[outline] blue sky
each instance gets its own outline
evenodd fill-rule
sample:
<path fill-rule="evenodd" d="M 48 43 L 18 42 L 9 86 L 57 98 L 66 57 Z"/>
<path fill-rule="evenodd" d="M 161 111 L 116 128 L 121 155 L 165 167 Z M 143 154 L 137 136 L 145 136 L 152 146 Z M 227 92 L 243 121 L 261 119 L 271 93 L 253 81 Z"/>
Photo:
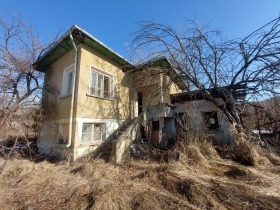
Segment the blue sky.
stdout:
<path fill-rule="evenodd" d="M 60 29 L 64 32 L 74 24 L 76 24 L 84 29 L 108 46 L 125 57 L 127 56 L 126 46 L 132 38 L 132 33 L 137 30 L 139 21 L 152 21 L 173 26 L 175 29 L 180 30 L 187 20 L 194 19 L 201 24 L 207 24 L 214 28 L 222 29 L 228 37 L 233 38 L 243 37 L 266 23 L 280 15 L 280 0 L 172 0 L 107 0 L 81 0 L 77 1 L 55 0 L 40 1 L 30 0 L 1 0 L 0 7 L 0 13 L 3 15 L 7 11 L 21 15 L 25 21 L 34 25 L 39 33 L 41 37 L 51 37 Z"/>

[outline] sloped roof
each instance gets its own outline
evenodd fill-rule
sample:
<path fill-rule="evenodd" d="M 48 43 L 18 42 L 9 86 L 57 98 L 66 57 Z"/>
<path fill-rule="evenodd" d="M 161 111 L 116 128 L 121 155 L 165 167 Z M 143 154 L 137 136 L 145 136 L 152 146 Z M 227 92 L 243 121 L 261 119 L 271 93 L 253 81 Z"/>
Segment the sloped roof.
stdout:
<path fill-rule="evenodd" d="M 132 72 L 136 72 L 149 68 L 160 68 L 164 69 L 166 73 L 178 87 L 182 90 L 186 90 L 186 85 L 172 66 L 170 62 L 167 58 L 163 56 L 164 57 L 160 57 L 150 60 L 149 61 L 139 65 L 133 66 L 132 67 L 130 70 Z"/>
<path fill-rule="evenodd" d="M 74 41 L 76 45 L 80 44 L 84 44 L 90 47 L 121 66 L 124 70 L 131 65 L 127 60 L 94 37 L 84 30 L 76 25 L 73 25 L 60 39 L 51 46 L 51 48 L 38 58 L 37 62 L 33 64 L 34 68 L 39 71 L 45 71 L 47 68 L 49 66 L 61 57 L 68 52 L 73 49 L 73 46 L 70 38 L 70 34 L 72 34 Z"/>
<path fill-rule="evenodd" d="M 41 55 L 33 65 L 34 69 L 44 72 L 48 67 L 65 54 L 73 49 L 73 45 L 70 38 L 71 33 L 74 41 L 76 45 L 85 44 L 106 57 L 120 65 L 123 71 L 125 72 L 129 71 L 133 72 L 141 70 L 150 67 L 154 67 L 167 69 L 166 73 L 182 90 L 186 89 L 186 85 L 178 75 L 177 73 L 172 67 L 169 61 L 166 57 L 160 57 L 149 61 L 140 65 L 132 65 L 131 63 L 97 39 L 81 28 L 76 25 L 74 25 L 56 42 L 42 55 Z"/>
<path fill-rule="evenodd" d="M 183 103 L 189 101 L 198 100 L 202 100 L 206 98 L 203 91 L 201 90 L 196 90 L 192 91 L 181 93 L 174 94 L 170 95 L 171 101 L 173 103 Z M 225 86 L 220 88 L 223 89 L 230 91 L 232 95 L 236 101 L 243 101 L 246 96 L 246 90 L 247 86 L 245 85 L 237 85 L 233 86 Z M 213 97 L 217 98 L 221 97 L 221 96 L 217 89 L 211 88 L 213 89 L 207 89 L 207 90 Z"/>

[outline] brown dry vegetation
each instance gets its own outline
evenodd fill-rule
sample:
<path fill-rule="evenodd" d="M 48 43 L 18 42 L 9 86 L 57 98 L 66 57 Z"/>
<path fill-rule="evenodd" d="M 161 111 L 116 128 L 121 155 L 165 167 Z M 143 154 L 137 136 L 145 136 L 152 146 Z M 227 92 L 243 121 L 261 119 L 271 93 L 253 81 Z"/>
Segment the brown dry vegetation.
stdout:
<path fill-rule="evenodd" d="M 145 160 L 141 159 L 129 158 L 121 165 L 116 165 L 112 163 L 108 163 L 101 159 L 94 159 L 88 156 L 73 163 L 62 162 L 53 164 L 46 161 L 35 163 L 28 160 L 18 159 L 9 159 L 0 176 L 0 203 L 1 209 L 129 209 L 278 209 L 280 205 L 280 160 L 278 156 L 254 146 L 252 148 L 254 160 L 254 166 L 245 166 L 231 160 L 221 159 L 211 145 L 205 142 L 200 143 L 196 142 L 185 146 L 178 161 L 166 162 L 155 161 L 150 158 Z M 0 159 L 0 166 L 4 164 L 4 159 Z"/>

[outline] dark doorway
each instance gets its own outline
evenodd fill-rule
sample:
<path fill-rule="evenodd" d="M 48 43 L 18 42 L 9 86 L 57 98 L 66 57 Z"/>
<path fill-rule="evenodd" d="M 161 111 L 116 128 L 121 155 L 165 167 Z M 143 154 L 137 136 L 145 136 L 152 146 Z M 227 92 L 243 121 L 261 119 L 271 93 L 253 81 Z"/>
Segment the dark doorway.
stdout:
<path fill-rule="evenodd" d="M 138 116 L 142 113 L 143 109 L 143 108 L 142 93 L 140 92 L 138 92 Z"/>
<path fill-rule="evenodd" d="M 161 146 L 163 146 L 164 148 L 173 147 L 176 141 L 176 133 L 175 122 L 175 118 L 165 117 L 164 120 L 164 125 L 162 129 L 162 133 Z"/>

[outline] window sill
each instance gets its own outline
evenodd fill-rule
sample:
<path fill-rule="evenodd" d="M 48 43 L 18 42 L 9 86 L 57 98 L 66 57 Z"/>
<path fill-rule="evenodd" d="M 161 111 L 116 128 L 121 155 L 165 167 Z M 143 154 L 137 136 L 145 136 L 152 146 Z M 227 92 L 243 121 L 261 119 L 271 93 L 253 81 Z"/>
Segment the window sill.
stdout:
<path fill-rule="evenodd" d="M 115 99 L 112 97 L 110 98 L 100 97 L 92 95 L 91 95 L 87 93 L 86 96 L 100 99 L 112 101 Z"/>
<path fill-rule="evenodd" d="M 104 141 L 102 140 L 97 140 L 97 141 L 82 143 L 81 142 L 78 146 L 79 148 L 82 147 L 94 146 L 99 145 Z"/>

